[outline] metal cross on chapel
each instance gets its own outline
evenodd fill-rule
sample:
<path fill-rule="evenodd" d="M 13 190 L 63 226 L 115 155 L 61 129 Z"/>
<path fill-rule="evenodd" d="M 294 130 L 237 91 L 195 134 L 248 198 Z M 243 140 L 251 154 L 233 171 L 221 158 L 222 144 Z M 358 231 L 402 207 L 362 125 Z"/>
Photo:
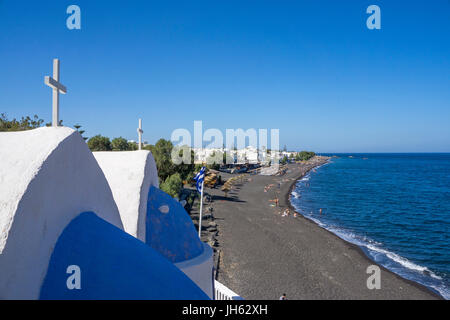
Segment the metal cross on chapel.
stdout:
<path fill-rule="evenodd" d="M 53 59 L 53 78 L 49 76 L 45 76 L 45 84 L 53 89 L 52 98 L 52 126 L 56 128 L 59 124 L 59 93 L 66 94 L 67 92 L 66 87 L 59 82 L 59 59 Z"/>
<path fill-rule="evenodd" d="M 142 125 L 142 119 L 139 119 L 139 127 L 137 128 L 138 136 L 138 149 L 141 150 L 142 150 L 142 132 L 143 134 Z"/>

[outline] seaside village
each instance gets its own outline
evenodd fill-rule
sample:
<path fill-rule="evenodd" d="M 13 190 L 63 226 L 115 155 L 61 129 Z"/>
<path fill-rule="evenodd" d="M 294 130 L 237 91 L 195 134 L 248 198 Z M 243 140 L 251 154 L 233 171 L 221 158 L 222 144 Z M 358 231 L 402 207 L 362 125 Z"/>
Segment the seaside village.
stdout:
<path fill-rule="evenodd" d="M 53 77 L 45 77 L 45 84 L 52 89 L 53 101 L 52 126 L 23 131 L 0 133 L 0 299 L 240 299 L 238 295 L 214 279 L 214 264 L 212 247 L 201 241 L 192 220 L 179 201 L 159 189 L 157 169 L 151 151 L 141 150 L 142 127 L 138 128 L 139 140 L 139 151 L 91 152 L 83 138 L 76 130 L 59 125 L 59 94 L 64 94 L 68 90 L 59 82 L 59 60 L 55 59 L 53 65 Z"/>

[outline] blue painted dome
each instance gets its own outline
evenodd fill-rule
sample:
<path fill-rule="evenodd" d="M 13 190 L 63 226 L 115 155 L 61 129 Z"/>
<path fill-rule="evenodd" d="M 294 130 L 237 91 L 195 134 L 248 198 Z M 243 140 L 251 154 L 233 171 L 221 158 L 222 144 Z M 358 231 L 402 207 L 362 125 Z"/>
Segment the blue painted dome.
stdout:
<path fill-rule="evenodd" d="M 200 255 L 203 251 L 203 244 L 200 240 L 194 225 L 191 219 L 181 204 L 166 193 L 156 187 L 152 186 L 149 191 L 147 207 L 146 228 L 146 243 L 174 263 L 180 262 L 194 258 Z"/>
<path fill-rule="evenodd" d="M 135 299 L 170 300 L 209 299 L 207 295 L 190 279 L 181 271 L 156 251 L 137 239 L 103 220 L 91 212 L 81 214 L 66 227 L 56 243 L 42 287 L 41 288 L 40 299 Z M 72 273 L 67 273 L 68 267 L 74 265 L 80 269 L 81 289 L 70 289 L 66 286 Z"/>

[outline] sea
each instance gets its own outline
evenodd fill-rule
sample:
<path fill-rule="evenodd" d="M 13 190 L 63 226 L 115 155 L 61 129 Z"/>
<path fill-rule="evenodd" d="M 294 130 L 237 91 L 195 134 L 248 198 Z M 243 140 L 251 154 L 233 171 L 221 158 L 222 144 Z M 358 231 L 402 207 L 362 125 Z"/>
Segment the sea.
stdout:
<path fill-rule="evenodd" d="M 450 153 L 429 153 L 375 154 L 321 154 L 332 157 L 328 163 L 314 169 L 297 182 L 292 192 L 291 202 L 298 212 L 345 240 L 359 246 L 369 258 L 404 278 L 417 282 L 438 293 L 446 299 L 450 299 Z"/>

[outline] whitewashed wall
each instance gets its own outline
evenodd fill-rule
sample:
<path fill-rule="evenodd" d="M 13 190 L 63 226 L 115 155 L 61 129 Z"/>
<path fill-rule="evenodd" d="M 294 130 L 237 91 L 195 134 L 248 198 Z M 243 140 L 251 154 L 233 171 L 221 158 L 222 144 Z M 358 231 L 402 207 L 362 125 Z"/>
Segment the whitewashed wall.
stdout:
<path fill-rule="evenodd" d="M 69 222 L 82 212 L 93 211 L 101 218 L 123 230 L 119 213 L 111 191 L 101 169 L 84 141 L 76 131 L 65 127 L 33 129 L 29 131 L 0 133 L 0 295 L 0 299 L 37 299 L 55 243 L 63 230 Z"/>
<path fill-rule="evenodd" d="M 192 259 L 180 262 L 174 264 L 182 271 L 204 291 L 208 295 L 210 299 L 214 299 L 214 286 L 213 263 L 213 251 L 211 247 L 203 242 L 204 249 L 202 254 Z"/>
<path fill-rule="evenodd" d="M 159 184 L 156 165 L 151 152 L 144 150 L 138 151 L 98 152 L 93 153 L 105 175 L 111 189 L 119 211 L 125 231 L 131 235 L 145 242 L 145 223 L 147 206 L 148 192 L 151 186 L 159 187 Z"/>

